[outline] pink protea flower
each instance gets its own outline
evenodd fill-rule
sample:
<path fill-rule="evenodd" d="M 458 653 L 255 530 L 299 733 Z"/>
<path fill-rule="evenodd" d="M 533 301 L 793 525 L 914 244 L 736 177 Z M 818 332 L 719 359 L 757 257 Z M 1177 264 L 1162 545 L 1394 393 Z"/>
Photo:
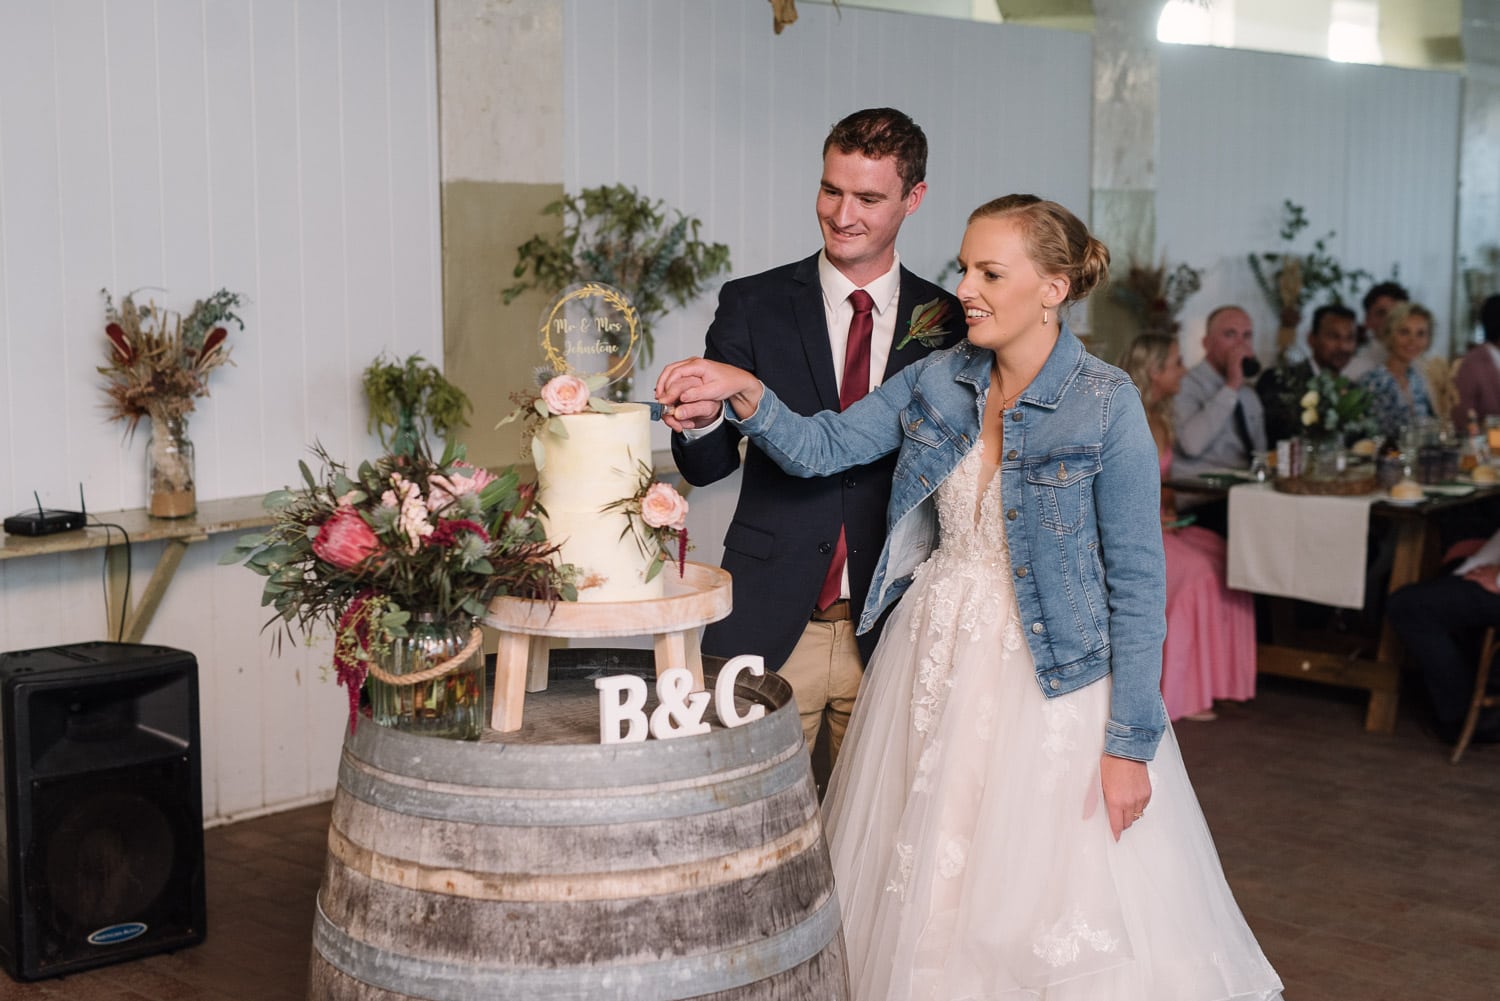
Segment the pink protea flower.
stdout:
<path fill-rule="evenodd" d="M 429 495 L 427 501 L 428 511 L 434 513 L 447 507 L 460 497 L 478 493 L 497 478 L 489 471 L 461 461 L 454 464 L 455 471 L 450 475 L 434 475 L 429 478 Z"/>
<path fill-rule="evenodd" d="M 351 569 L 381 550 L 381 545 L 373 530 L 352 507 L 340 507 L 327 521 L 322 524 L 312 542 L 312 548 L 319 558 L 341 569 Z"/>

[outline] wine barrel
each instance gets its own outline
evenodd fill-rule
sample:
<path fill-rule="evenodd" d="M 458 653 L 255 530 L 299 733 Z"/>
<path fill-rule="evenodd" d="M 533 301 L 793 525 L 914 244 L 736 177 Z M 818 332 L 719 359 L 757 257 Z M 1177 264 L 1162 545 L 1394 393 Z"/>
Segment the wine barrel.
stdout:
<path fill-rule="evenodd" d="M 364 723 L 346 739 L 332 816 L 327 865 L 317 901 L 309 1001 L 521 999 L 528 1001 L 647 1001 L 651 999 L 846 999 L 848 991 L 841 925 L 809 762 L 790 687 L 776 675 L 741 676 L 735 697 L 741 712 L 758 702 L 768 710 L 762 719 L 729 730 L 718 725 L 706 735 L 605 746 L 598 742 L 598 694 L 590 677 L 603 673 L 587 664 L 559 669 L 555 654 L 550 688 L 527 696 L 525 726 L 512 734 L 487 731 L 478 744 L 425 738 Z M 705 666 L 710 691 L 718 668 Z"/>

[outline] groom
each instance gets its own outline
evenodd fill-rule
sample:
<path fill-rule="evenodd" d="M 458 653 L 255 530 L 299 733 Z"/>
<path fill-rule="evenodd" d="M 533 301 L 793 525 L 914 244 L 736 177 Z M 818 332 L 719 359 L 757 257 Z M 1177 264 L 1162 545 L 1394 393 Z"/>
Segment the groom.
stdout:
<path fill-rule="evenodd" d="M 794 411 L 804 414 L 841 409 L 931 350 L 957 343 L 966 327 L 956 298 L 901 267 L 894 244 L 903 220 L 919 208 L 925 192 L 926 140 L 923 131 L 900 110 L 881 108 L 856 112 L 836 124 L 825 141 L 816 208 L 824 243 L 822 251 L 800 261 L 725 284 L 706 341 L 704 356 L 752 371 Z M 827 722 L 830 765 L 842 742 L 862 674 L 881 626 L 858 638 L 853 635 L 882 546 L 895 455 L 830 477 L 806 479 L 789 476 L 752 444 L 745 455 L 738 505 L 725 537 L 724 567 L 733 577 L 733 612 L 705 629 L 703 652 L 724 657 L 758 653 L 792 685 L 810 750 Z M 714 402 L 681 407 L 675 415 L 689 430 L 672 435 L 672 449 L 680 472 L 695 486 L 711 484 L 739 469 L 741 436 Z"/>

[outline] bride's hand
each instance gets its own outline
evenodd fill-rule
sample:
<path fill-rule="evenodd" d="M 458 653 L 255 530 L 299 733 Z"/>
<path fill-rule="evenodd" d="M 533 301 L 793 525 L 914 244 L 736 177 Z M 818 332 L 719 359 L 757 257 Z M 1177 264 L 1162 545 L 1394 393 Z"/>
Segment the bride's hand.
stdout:
<path fill-rule="evenodd" d="M 1100 775 L 1101 787 L 1108 814 L 1112 835 L 1117 842 L 1123 831 L 1142 818 L 1151 797 L 1151 785 L 1146 763 L 1105 754 L 1101 756 Z"/>
<path fill-rule="evenodd" d="M 729 365 L 695 357 L 672 363 L 666 366 L 656 382 L 655 396 L 658 401 L 673 407 L 669 425 L 674 423 L 686 427 L 701 427 L 711 423 L 719 414 L 719 402 L 727 400 L 741 419 L 754 415 L 762 395 L 762 384 L 753 374 Z"/>

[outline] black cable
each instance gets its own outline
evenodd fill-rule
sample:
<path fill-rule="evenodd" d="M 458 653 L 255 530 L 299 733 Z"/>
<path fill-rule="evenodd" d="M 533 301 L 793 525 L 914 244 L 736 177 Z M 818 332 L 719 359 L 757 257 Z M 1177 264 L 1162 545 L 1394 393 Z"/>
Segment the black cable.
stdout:
<path fill-rule="evenodd" d="M 89 516 L 94 526 L 104 528 L 106 532 L 106 544 L 101 573 L 106 608 L 108 612 L 108 579 L 109 551 L 113 546 L 111 530 L 116 529 L 120 531 L 124 539 L 126 563 L 125 582 L 120 607 L 119 625 L 117 631 L 116 642 L 123 642 L 123 635 L 130 602 L 132 567 L 132 551 L 128 533 L 124 527 L 113 523 L 105 523 L 94 517 Z"/>

